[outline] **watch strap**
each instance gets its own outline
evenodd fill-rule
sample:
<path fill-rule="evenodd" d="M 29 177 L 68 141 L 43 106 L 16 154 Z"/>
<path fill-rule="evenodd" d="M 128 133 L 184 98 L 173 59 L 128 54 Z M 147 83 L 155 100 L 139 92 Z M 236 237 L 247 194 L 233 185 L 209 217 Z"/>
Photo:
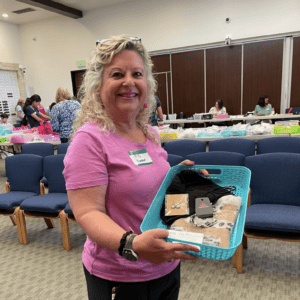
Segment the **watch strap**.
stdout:
<path fill-rule="evenodd" d="M 125 247 L 125 249 L 130 250 L 132 250 L 132 245 L 134 238 L 138 235 L 136 234 L 131 234 L 127 243 Z"/>
<path fill-rule="evenodd" d="M 133 231 L 129 231 L 129 232 L 124 233 L 120 241 L 120 245 L 118 249 L 119 255 L 122 256 L 124 247 L 125 247 L 126 241 L 127 236 L 133 233 Z"/>

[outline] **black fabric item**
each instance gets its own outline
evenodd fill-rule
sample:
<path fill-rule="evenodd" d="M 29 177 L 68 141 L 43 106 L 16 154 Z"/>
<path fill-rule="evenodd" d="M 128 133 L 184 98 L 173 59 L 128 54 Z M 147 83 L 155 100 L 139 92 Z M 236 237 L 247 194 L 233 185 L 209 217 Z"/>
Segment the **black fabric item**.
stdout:
<path fill-rule="evenodd" d="M 112 300 L 112 288 L 117 286 L 115 300 L 177 300 L 178 298 L 180 286 L 180 263 L 172 272 L 162 277 L 153 280 L 141 282 L 116 282 L 103 279 L 90 274 L 83 264 L 83 266 L 87 284 L 87 288 L 89 300 Z"/>
<path fill-rule="evenodd" d="M 189 215 L 181 216 L 165 216 L 165 201 L 163 201 L 162 208 L 160 212 L 160 216 L 162 220 L 165 225 L 170 225 L 178 219 L 189 216 L 195 214 L 195 199 L 199 197 L 208 197 L 213 206 L 217 201 L 220 198 L 227 195 L 234 195 L 225 188 L 219 186 L 209 179 L 203 177 L 195 171 L 189 170 L 184 170 L 177 174 L 174 178 L 171 184 L 166 191 L 166 195 L 171 194 L 189 194 Z"/>

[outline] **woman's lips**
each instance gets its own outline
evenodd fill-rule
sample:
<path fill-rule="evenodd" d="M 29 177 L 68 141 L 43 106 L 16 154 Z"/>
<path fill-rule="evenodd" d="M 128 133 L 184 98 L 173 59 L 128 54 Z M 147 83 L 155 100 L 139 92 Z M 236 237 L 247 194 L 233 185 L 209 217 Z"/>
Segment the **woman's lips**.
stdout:
<path fill-rule="evenodd" d="M 120 98 L 127 101 L 132 100 L 133 100 L 137 99 L 138 95 L 139 94 L 131 93 L 121 93 L 123 94 L 118 94 L 118 96 L 122 97 Z"/>

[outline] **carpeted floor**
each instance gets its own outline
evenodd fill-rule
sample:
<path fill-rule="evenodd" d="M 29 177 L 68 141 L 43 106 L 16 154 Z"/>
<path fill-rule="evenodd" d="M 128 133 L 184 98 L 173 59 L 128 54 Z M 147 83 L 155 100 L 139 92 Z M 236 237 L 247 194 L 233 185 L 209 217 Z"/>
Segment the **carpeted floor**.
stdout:
<path fill-rule="evenodd" d="M 83 300 L 88 300 L 81 260 L 81 255 L 85 239 L 85 235 L 77 223 L 69 222 L 72 247 L 72 251 L 64 251 L 62 243 L 60 223 L 58 219 L 54 221 L 56 228 L 48 229 L 43 219 L 26 218 L 29 245 L 20 245 L 16 228 L 8 217 L 0 215 L 0 300 L 58 300 L 62 299 Z M 258 240 L 248 239 L 248 249 L 243 251 L 243 274 L 237 274 L 232 265 L 232 259 L 225 261 L 216 261 L 201 259 L 196 262 L 183 261 L 181 265 L 181 283 L 180 300 L 208 299 L 213 300 L 269 300 L 273 299 L 294 300 L 300 300 L 300 243 L 296 243 L 271 240 Z M 5 193 L 5 177 L 0 177 L 0 192 Z M 5 173 L 3 160 L 0 160 L 0 174 Z"/>

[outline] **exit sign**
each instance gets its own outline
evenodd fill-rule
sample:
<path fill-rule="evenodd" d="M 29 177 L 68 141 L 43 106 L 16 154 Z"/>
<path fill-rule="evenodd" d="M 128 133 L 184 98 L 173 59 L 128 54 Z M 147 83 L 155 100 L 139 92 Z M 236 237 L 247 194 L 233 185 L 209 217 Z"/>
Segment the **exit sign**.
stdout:
<path fill-rule="evenodd" d="M 80 67 L 85 67 L 86 65 L 86 61 L 84 60 L 79 60 L 81 61 L 77 61 L 77 66 Z"/>

